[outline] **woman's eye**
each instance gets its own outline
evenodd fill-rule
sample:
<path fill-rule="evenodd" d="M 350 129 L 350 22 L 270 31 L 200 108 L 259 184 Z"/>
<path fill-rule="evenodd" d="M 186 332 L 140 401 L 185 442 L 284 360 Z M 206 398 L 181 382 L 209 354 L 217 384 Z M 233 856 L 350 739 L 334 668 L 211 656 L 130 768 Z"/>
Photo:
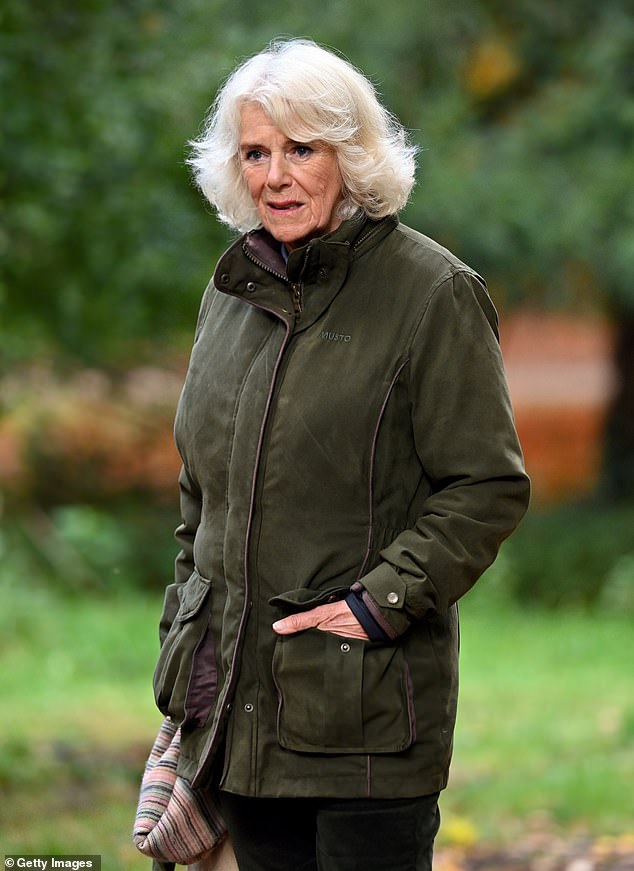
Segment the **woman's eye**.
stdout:
<path fill-rule="evenodd" d="M 262 159 L 263 155 L 263 152 L 257 149 L 251 149 L 245 153 L 245 159 L 249 162 L 256 162 Z"/>
<path fill-rule="evenodd" d="M 297 145 L 294 150 L 295 154 L 298 158 L 305 158 L 312 154 L 313 150 L 310 146 L 304 145 Z"/>

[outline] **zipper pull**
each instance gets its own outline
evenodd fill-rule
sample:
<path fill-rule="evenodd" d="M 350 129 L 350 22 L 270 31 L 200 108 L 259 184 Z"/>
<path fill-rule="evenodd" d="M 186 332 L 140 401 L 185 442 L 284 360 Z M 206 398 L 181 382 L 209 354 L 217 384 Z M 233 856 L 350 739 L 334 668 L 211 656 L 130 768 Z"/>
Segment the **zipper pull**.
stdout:
<path fill-rule="evenodd" d="M 301 284 L 291 284 L 292 291 L 292 295 L 294 310 L 295 310 L 296 320 L 299 320 L 302 310 Z"/>

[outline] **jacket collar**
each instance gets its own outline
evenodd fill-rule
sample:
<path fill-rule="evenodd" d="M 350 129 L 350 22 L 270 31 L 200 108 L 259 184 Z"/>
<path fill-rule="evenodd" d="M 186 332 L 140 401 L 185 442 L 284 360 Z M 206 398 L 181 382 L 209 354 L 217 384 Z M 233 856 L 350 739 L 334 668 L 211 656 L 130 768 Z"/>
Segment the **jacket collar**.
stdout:
<path fill-rule="evenodd" d="M 344 258 L 349 259 L 361 248 L 371 243 L 372 239 L 381 237 L 394 228 L 398 223 L 395 215 L 377 221 L 369 218 L 359 211 L 355 217 L 341 223 L 337 229 L 328 234 L 313 240 L 292 252 L 285 264 L 281 252 L 281 245 L 265 229 L 254 230 L 243 238 L 246 247 L 287 277 L 291 282 L 311 280 L 311 269 L 323 259 Z"/>
<path fill-rule="evenodd" d="M 397 226 L 398 220 L 395 214 L 376 221 L 359 214 L 343 223 L 334 231 L 311 241 L 290 254 L 285 264 L 280 244 L 264 229 L 253 231 L 241 237 L 221 256 L 215 271 L 213 281 L 217 289 L 230 295 L 240 297 L 251 304 L 271 311 L 287 322 L 297 331 L 310 326 L 333 300 L 345 281 L 351 262 L 369 248 L 374 246 Z M 302 295 L 302 310 L 299 318 L 295 318 L 291 301 L 294 288 Z"/>

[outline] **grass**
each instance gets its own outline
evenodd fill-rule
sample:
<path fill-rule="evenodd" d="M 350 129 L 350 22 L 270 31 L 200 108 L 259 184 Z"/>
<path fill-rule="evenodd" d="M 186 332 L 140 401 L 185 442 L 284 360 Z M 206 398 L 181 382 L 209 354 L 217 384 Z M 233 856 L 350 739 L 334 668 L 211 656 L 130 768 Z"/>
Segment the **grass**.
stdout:
<path fill-rule="evenodd" d="M 0 691 L 6 712 L 0 743 L 0 828 L 4 852 L 47 853 L 100 853 L 107 871 L 149 871 L 150 862 L 135 851 L 130 836 L 139 779 L 147 752 L 161 719 L 152 701 L 150 679 L 157 650 L 156 627 L 161 605 L 161 592 L 155 596 L 132 594 L 95 598 L 65 598 L 42 589 L 32 582 L 8 585 L 1 590 L 3 606 L 0 618 Z"/>
<path fill-rule="evenodd" d="M 442 800 L 444 822 L 440 842 L 447 844 L 478 840 L 506 841 L 519 835 L 538 816 L 568 830 L 582 827 L 594 836 L 631 832 L 634 815 L 634 701 L 631 682 L 634 642 L 630 620 L 615 614 L 533 611 L 503 603 L 484 580 L 462 605 L 462 688 L 452 781 Z M 5 712 L 0 748 L 0 824 L 4 852 L 101 853 L 107 871 L 148 871 L 149 863 L 131 846 L 130 833 L 138 782 L 146 753 L 160 721 L 151 697 L 150 679 L 157 648 L 156 629 L 162 594 L 123 593 L 95 598 L 63 597 L 28 579 L 3 583 L 0 622 L 0 690 Z"/>
<path fill-rule="evenodd" d="M 487 600 L 487 579 L 465 600 L 462 609 L 461 694 L 452 781 L 442 804 L 448 816 L 473 820 L 476 831 L 486 839 L 505 840 L 524 830 L 528 819 L 546 816 L 564 828 L 581 827 L 598 836 L 632 832 L 634 816 L 634 696 L 631 691 L 634 642 L 630 617 L 610 614 L 521 609 Z"/>

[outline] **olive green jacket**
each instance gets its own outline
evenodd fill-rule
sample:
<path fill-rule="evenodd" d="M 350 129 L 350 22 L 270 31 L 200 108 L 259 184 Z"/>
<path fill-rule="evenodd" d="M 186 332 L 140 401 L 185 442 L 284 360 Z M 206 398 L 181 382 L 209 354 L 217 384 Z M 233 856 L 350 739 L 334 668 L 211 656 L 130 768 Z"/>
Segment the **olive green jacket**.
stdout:
<path fill-rule="evenodd" d="M 175 582 L 167 588 L 160 630 L 162 645 L 154 681 L 158 707 L 182 724 L 181 774 L 202 787 L 209 781 L 218 747 L 223 751 L 222 785 L 227 790 L 250 796 L 408 797 L 433 792 L 445 787 L 451 754 L 458 688 L 458 616 L 456 603 L 494 559 L 502 540 L 515 528 L 526 508 L 529 494 L 499 350 L 496 313 L 481 278 L 442 247 L 389 217 L 380 221 L 352 220 L 283 259 L 272 239 L 261 230 L 238 239 L 221 258 L 203 300 L 188 373 L 177 411 L 175 433 L 182 460 L 180 545 Z M 391 642 L 383 643 L 347 639 L 315 629 L 279 638 L 270 626 L 280 616 L 347 596 L 354 584 Z"/>

